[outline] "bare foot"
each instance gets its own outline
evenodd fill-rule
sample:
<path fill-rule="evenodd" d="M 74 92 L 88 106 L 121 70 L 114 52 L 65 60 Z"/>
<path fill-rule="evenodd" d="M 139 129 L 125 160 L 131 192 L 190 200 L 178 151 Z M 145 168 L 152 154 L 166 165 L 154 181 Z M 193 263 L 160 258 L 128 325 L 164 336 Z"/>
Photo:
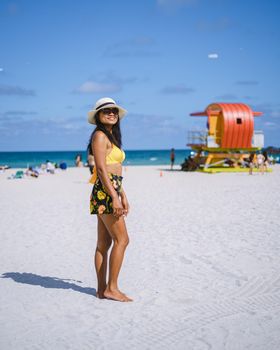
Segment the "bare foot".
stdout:
<path fill-rule="evenodd" d="M 106 299 L 111 299 L 116 301 L 125 302 L 129 302 L 133 301 L 132 299 L 128 297 L 123 293 L 118 290 L 112 290 L 106 289 L 104 292 L 104 297 L 108 298 Z"/>
<path fill-rule="evenodd" d="M 96 293 L 96 297 L 100 299 L 105 299 L 104 292 L 104 290 L 100 291 L 97 291 Z"/>

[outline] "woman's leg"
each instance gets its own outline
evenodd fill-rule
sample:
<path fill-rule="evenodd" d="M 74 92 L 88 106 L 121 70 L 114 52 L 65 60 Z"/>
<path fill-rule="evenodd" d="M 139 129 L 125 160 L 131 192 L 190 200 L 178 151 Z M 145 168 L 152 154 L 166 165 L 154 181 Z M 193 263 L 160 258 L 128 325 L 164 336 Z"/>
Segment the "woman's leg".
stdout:
<path fill-rule="evenodd" d="M 106 288 L 107 258 L 107 254 L 112 242 L 112 239 L 104 224 L 97 214 L 98 222 L 98 234 L 97 245 L 95 253 L 95 266 L 97 277 L 98 284 L 97 293 L 97 298 L 104 298 L 104 292 Z"/>
<path fill-rule="evenodd" d="M 129 242 L 129 238 L 127 232 L 125 222 L 123 217 L 116 218 L 111 214 L 106 215 L 102 215 L 101 218 L 111 236 L 113 240 L 113 247 L 110 255 L 109 268 L 109 278 L 107 286 L 104 295 L 105 297 L 119 301 L 133 301 L 129 298 L 119 290 L 118 285 L 118 276 L 120 271 L 124 256 L 125 250 Z"/>

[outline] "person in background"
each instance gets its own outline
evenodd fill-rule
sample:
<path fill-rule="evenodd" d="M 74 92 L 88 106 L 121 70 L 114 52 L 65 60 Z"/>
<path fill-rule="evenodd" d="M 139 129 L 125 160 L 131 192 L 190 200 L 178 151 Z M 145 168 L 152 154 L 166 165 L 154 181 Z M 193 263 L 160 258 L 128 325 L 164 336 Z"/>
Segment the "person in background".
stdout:
<path fill-rule="evenodd" d="M 173 168 L 175 160 L 175 152 L 174 148 L 172 148 L 170 154 L 170 160 L 171 166 L 171 170 L 173 170 Z"/>
<path fill-rule="evenodd" d="M 48 160 L 46 162 L 46 171 L 51 174 L 55 174 L 55 167 L 53 163 Z"/>
<path fill-rule="evenodd" d="M 4 172 L 5 170 L 10 168 L 10 166 L 6 165 L 2 165 L 4 166 L 0 165 L 0 172 Z"/>
<path fill-rule="evenodd" d="M 255 167 L 256 163 L 255 164 L 256 160 L 256 156 L 254 152 L 250 154 L 249 159 L 249 175 L 253 175 L 253 168 Z"/>
<path fill-rule="evenodd" d="M 88 151 L 88 153 L 87 160 L 89 169 L 91 174 L 93 174 L 94 168 L 94 158 L 91 147 Z"/>
<path fill-rule="evenodd" d="M 265 158 L 263 154 L 262 153 L 258 153 L 260 154 L 257 154 L 257 166 L 262 175 L 264 174 L 264 162 Z"/>
<path fill-rule="evenodd" d="M 262 153 L 264 157 L 264 161 L 263 165 L 264 171 L 265 171 L 267 172 L 269 164 L 269 158 L 267 152 L 268 151 L 265 151 Z"/>
<path fill-rule="evenodd" d="M 83 167 L 82 156 L 81 154 L 77 154 L 75 159 L 75 163 L 76 167 Z"/>
<path fill-rule="evenodd" d="M 28 176 L 35 177 L 35 178 L 39 177 L 39 172 L 32 168 L 32 166 L 29 166 L 25 172 L 26 175 Z"/>

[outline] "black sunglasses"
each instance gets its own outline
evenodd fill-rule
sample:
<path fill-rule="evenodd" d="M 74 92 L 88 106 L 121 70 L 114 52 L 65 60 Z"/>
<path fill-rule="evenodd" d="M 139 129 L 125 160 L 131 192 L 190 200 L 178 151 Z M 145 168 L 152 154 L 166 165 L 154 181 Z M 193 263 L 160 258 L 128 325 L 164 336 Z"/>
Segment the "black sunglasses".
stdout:
<path fill-rule="evenodd" d="M 119 112 L 118 108 L 106 108 L 102 109 L 102 111 L 103 113 L 108 115 L 112 113 L 118 115 L 119 113 Z"/>

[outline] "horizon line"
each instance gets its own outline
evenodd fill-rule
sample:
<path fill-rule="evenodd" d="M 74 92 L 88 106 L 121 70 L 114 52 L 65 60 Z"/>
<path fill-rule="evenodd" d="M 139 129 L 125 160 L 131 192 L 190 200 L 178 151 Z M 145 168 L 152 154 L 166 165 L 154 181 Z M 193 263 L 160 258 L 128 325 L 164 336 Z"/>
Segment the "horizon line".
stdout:
<path fill-rule="evenodd" d="M 19 153 L 26 152 L 86 152 L 86 149 L 74 149 L 70 150 L 8 150 L 0 150 L 0 153 L 11 152 L 15 152 Z M 127 151 L 167 151 L 165 150 L 170 151 L 172 147 L 170 148 L 165 148 L 159 149 L 155 148 L 145 149 L 128 149 L 124 148 L 126 152 Z M 189 150 L 192 148 L 174 148 L 173 146 L 174 150 Z"/>

